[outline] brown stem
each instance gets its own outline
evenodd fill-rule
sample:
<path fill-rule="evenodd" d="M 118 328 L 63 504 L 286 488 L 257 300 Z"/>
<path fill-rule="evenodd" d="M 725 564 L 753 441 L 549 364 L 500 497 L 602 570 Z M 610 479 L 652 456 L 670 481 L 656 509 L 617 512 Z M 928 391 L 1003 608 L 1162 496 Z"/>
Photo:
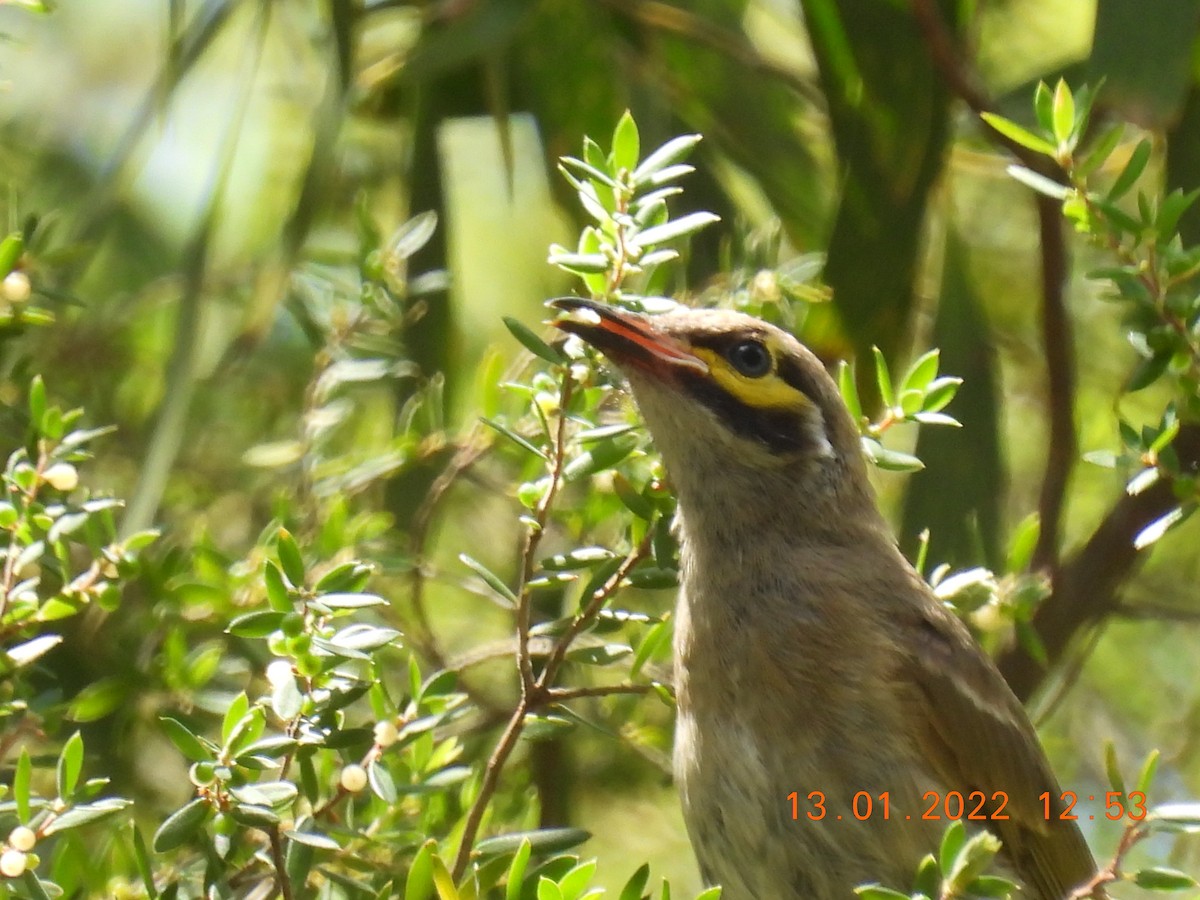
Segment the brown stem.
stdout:
<path fill-rule="evenodd" d="M 1059 533 L 1066 488 L 1076 458 L 1077 442 L 1074 426 L 1075 365 L 1070 320 L 1065 308 L 1064 291 L 1067 274 L 1067 258 L 1060 208 L 1054 199 L 1038 195 L 1037 202 L 1042 260 L 1042 335 L 1047 364 L 1047 407 L 1050 426 L 1049 446 L 1039 502 L 1041 528 L 1031 563 L 1036 567 L 1048 567 L 1054 577 L 1059 551 Z M 932 0 L 911 0 L 911 7 L 933 63 L 952 90 L 977 114 L 994 110 L 994 102 L 979 85 L 981 81 L 960 56 L 953 37 Z M 1061 181 L 1062 173 L 1051 160 L 1016 143 L 988 126 L 990 136 L 1017 157 L 1022 165 L 1052 180 Z"/>
<path fill-rule="evenodd" d="M 1060 547 L 1061 522 L 1067 486 L 1078 454 L 1077 439 L 1074 422 L 1074 403 L 1076 379 L 1072 324 L 1065 305 L 1065 286 L 1067 275 L 1067 256 L 1060 207 L 1054 199 L 1038 194 L 1037 205 L 1042 255 L 1042 339 L 1046 358 L 1049 429 L 1049 444 L 1039 502 L 1040 532 L 1031 561 L 1034 568 L 1044 568 L 1050 571 L 1052 580 L 1057 577 Z"/>
<path fill-rule="evenodd" d="M 520 584 L 518 590 L 517 626 L 518 634 L 518 662 L 522 683 L 523 696 L 528 700 L 535 686 L 535 682 L 529 645 L 532 610 L 532 593 L 529 588 L 536 563 L 536 553 L 548 522 L 549 513 L 561 485 L 566 452 L 567 409 L 572 395 L 573 379 L 569 371 L 564 371 L 559 400 L 559 415 L 551 453 L 550 482 L 535 511 L 535 524 L 528 529 L 526 540 L 522 553 L 522 567 Z"/>
<path fill-rule="evenodd" d="M 515 747 L 523 728 L 525 718 L 529 709 L 526 699 L 523 695 L 509 720 L 506 729 L 497 743 L 487 763 L 479 792 L 468 814 L 452 872 L 453 881 L 458 882 L 465 872 L 487 806 L 496 789 L 501 771 Z"/>
<path fill-rule="evenodd" d="M 1086 883 L 1073 890 L 1066 900 L 1088 900 L 1088 898 L 1100 898 L 1100 900 L 1107 900 L 1107 895 L 1103 889 L 1104 885 L 1120 880 L 1124 858 L 1137 843 L 1149 836 L 1149 830 L 1143 827 L 1140 822 L 1130 822 L 1123 832 L 1112 860 Z"/>
<path fill-rule="evenodd" d="M 1148 489 L 1136 495 L 1123 494 L 1114 504 L 1086 543 L 1061 565 L 1050 596 L 1038 608 L 1031 623 L 1040 638 L 1051 666 L 1061 659 L 1072 637 L 1083 627 L 1117 610 L 1120 603 L 1118 589 L 1147 555 L 1133 546 L 1139 532 L 1178 505 L 1171 477 L 1163 477 Z M 1015 645 L 1001 655 L 997 661 L 1001 671 L 1019 698 L 1027 700 L 1041 681 L 1043 669 L 1023 646 Z M 1189 423 L 1182 426 L 1172 445 L 1182 471 L 1193 474 L 1200 472 L 1200 424 Z"/>
<path fill-rule="evenodd" d="M 538 691 L 545 691 L 551 686 L 560 668 L 571 645 L 583 630 L 593 621 L 609 598 L 638 563 L 650 553 L 652 531 L 648 529 L 639 546 L 632 551 L 604 584 L 595 591 L 583 611 L 574 618 L 555 646 L 537 683 Z"/>
<path fill-rule="evenodd" d="M 560 702 L 585 697 L 600 697 L 621 694 L 645 694 L 652 690 L 654 685 L 649 683 L 641 684 L 628 683 L 615 685 L 572 688 L 549 688 L 545 695 L 548 702 Z"/>
<path fill-rule="evenodd" d="M 283 847 L 282 837 L 277 827 L 270 827 L 269 832 L 272 862 L 276 871 L 275 875 L 280 897 L 284 900 L 294 900 L 294 892 L 286 871 L 286 859 Z"/>

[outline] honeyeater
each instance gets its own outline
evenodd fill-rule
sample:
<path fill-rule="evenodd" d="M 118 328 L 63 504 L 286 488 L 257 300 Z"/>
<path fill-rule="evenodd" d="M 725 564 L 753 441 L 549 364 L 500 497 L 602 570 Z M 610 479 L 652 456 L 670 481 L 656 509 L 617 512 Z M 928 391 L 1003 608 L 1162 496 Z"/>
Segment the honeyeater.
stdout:
<path fill-rule="evenodd" d="M 1060 900 L 1095 874 L 1095 863 L 1075 822 L 1060 819 L 1060 790 L 1026 713 L 988 656 L 899 551 L 872 493 L 857 427 L 820 360 L 784 330 L 738 312 L 684 308 L 648 317 L 589 300 L 570 298 L 552 304 L 567 314 L 554 323 L 594 346 L 623 372 L 677 494 L 682 576 L 675 621 L 675 684 L 678 705 L 674 765 L 687 827 L 705 881 L 723 886 L 725 900 L 846 900 L 864 882 L 908 890 L 921 858 L 935 850 L 950 817 L 968 819 L 1002 839 L 1001 868 L 1022 885 L 1021 897 Z"/>

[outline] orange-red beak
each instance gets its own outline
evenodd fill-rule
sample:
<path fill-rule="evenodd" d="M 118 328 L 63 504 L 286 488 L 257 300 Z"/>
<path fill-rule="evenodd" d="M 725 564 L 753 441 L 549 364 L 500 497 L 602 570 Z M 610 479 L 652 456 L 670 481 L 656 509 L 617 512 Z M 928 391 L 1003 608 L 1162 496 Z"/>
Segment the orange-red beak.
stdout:
<path fill-rule="evenodd" d="M 652 318 L 585 298 L 565 297 L 552 300 L 549 305 L 570 314 L 553 322 L 556 327 L 576 335 L 594 346 L 619 365 L 632 365 L 661 376 L 680 369 L 703 375 L 709 372 L 708 364 L 692 353 L 685 344 L 656 327 Z"/>

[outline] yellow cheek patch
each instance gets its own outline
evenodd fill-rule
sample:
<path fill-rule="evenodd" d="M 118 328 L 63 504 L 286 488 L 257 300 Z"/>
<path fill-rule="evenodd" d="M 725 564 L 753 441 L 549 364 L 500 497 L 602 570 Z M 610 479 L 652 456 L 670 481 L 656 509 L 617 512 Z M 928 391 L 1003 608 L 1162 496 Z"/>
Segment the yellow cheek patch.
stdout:
<path fill-rule="evenodd" d="M 708 348 L 694 347 L 690 351 L 709 365 L 709 376 L 723 389 L 748 407 L 762 409 L 796 409 L 812 404 L 805 394 L 782 379 L 774 371 L 755 379 L 741 374 L 720 354 Z"/>

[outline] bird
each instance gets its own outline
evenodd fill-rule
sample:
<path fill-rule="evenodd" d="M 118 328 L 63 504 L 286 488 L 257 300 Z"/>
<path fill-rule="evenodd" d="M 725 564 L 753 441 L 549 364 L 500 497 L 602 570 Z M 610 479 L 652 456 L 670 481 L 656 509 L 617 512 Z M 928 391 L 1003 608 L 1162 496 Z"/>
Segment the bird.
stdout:
<path fill-rule="evenodd" d="M 722 886 L 724 900 L 847 900 L 862 883 L 908 888 L 924 855 L 934 852 L 950 817 L 969 813 L 1002 841 L 1001 873 L 1015 878 L 1025 899 L 1061 900 L 1096 875 L 1095 861 L 1075 821 L 1061 819 L 1061 791 L 1027 714 L 990 658 L 899 550 L 874 496 L 857 426 L 820 359 L 785 330 L 738 311 L 681 307 L 653 316 L 574 296 L 550 301 L 562 313 L 552 324 L 598 349 L 624 376 L 678 499 L 675 526 L 680 542 L 680 587 L 675 615 L 674 676 L 677 704 L 674 769 L 688 833 L 705 883 Z"/>

